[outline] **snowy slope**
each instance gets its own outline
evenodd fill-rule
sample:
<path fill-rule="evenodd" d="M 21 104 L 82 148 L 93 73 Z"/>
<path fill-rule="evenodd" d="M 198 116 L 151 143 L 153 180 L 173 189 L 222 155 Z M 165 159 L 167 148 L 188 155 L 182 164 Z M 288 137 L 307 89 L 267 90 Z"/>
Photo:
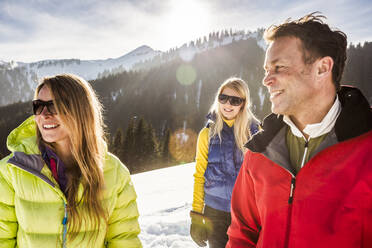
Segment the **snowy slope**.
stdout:
<path fill-rule="evenodd" d="M 197 45 L 191 41 L 189 45 L 185 44 L 179 48 L 171 49 L 172 52 L 166 52 L 156 51 L 147 46 L 142 46 L 123 56 L 114 59 L 98 60 L 83 60 L 75 59 L 47 60 L 29 63 L 17 62 L 12 61 L 8 62 L 0 60 L 0 106 L 22 101 L 27 101 L 31 99 L 39 80 L 44 77 L 62 73 L 72 73 L 80 76 L 87 80 L 91 80 L 111 74 L 121 73 L 123 70 L 142 69 L 149 69 L 151 66 L 151 61 L 156 61 L 160 64 L 164 63 L 179 57 L 186 61 L 191 61 L 195 55 L 204 51 L 218 47 L 227 45 L 235 41 L 242 40 L 246 40 L 250 38 L 256 39 L 258 45 L 264 49 L 266 46 L 262 38 L 262 32 L 258 31 L 245 33 L 244 31 L 232 34 L 227 36 L 215 37 L 209 40 L 204 40 Z"/>
<path fill-rule="evenodd" d="M 44 77 L 64 73 L 72 73 L 80 76 L 87 80 L 92 80 L 104 75 L 113 74 L 127 70 L 131 70 L 135 64 L 149 60 L 162 52 L 156 51 L 147 46 L 141 46 L 129 53 L 116 59 L 96 60 L 62 59 L 64 60 L 47 60 L 30 63 L 16 62 L 12 61 L 10 62 L 0 61 L 0 106 L 20 101 L 26 101 L 31 99 L 33 95 L 33 92 L 37 85 L 39 80 Z"/>
<path fill-rule="evenodd" d="M 234 41 L 245 40 L 252 38 L 257 40 L 257 42 L 258 46 L 262 48 L 264 50 L 266 50 L 267 46 L 263 38 L 262 37 L 262 33 L 261 36 L 257 30 L 256 32 L 250 33 L 252 32 L 245 33 L 239 32 L 234 34 L 230 36 L 226 36 L 221 39 L 217 40 L 215 40 L 212 42 L 205 42 L 200 45 L 201 46 L 189 45 L 185 44 L 179 48 L 175 51 L 176 55 L 177 55 L 185 61 L 191 61 L 195 55 L 195 54 L 200 53 L 207 50 L 230 44 Z"/>
<path fill-rule="evenodd" d="M 189 248 L 198 247 L 193 242 L 189 234 L 190 221 L 189 214 L 191 208 L 193 188 L 193 175 L 195 168 L 195 163 L 191 163 L 173 167 L 137 174 L 132 176 L 132 180 L 138 196 L 137 202 L 140 214 L 139 220 L 141 228 L 140 238 L 144 248 Z"/>
<path fill-rule="evenodd" d="M 88 80 L 96 79 L 100 73 L 111 70 L 116 69 L 120 67 L 127 70 L 130 70 L 134 64 L 143 61 L 150 59 L 161 52 L 155 51 L 151 48 L 147 46 L 141 46 L 129 53 L 121 57 L 115 59 L 97 60 L 80 60 L 76 59 L 64 60 L 49 60 L 41 61 L 33 63 L 24 63 L 18 62 L 19 66 L 26 67 L 29 72 L 35 72 L 39 78 L 46 76 L 62 73 L 72 73 L 77 74 Z"/>

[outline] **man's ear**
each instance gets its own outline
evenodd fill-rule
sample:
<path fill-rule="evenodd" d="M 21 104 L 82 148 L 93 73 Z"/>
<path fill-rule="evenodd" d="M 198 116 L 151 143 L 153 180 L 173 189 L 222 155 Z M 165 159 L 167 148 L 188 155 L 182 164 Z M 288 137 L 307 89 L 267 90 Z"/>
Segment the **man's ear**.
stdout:
<path fill-rule="evenodd" d="M 333 59 L 329 56 L 324 56 L 326 57 L 320 58 L 317 62 L 317 66 L 316 70 L 318 78 L 319 77 L 323 77 L 328 76 L 330 75 L 332 78 L 332 71 L 334 63 Z"/>

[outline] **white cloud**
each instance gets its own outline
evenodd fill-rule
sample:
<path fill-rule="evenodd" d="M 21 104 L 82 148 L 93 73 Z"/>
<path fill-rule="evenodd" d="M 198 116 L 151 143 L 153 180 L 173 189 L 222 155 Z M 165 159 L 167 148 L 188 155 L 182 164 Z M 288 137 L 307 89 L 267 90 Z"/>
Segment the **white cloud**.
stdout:
<path fill-rule="evenodd" d="M 151 23 L 154 23 L 154 16 L 148 15 L 142 10 L 127 2 L 114 2 L 111 4 L 105 4 L 102 2 L 97 5 L 87 13 L 76 11 L 75 15 L 65 16 L 55 15 L 51 13 L 29 8 L 23 6 L 11 4 L 7 5 L 7 10 L 11 13 L 17 13 L 17 23 L 26 23 L 33 28 L 28 31 L 27 38 L 22 42 L 7 42 L 6 47 L 2 46 L 5 51 L 0 51 L 3 57 L 8 57 L 14 60 L 27 60 L 32 61 L 44 58 L 79 58 L 86 59 L 116 57 L 120 56 L 141 45 L 140 40 L 146 41 L 144 34 L 150 33 Z M 13 30 L 14 35 L 7 35 L 13 38 L 22 31 L 9 28 L 10 25 L 0 25 L 0 30 L 6 32 Z"/>
<path fill-rule="evenodd" d="M 297 18 L 310 12 L 318 10 L 328 17 L 328 22 L 333 27 L 337 27 L 348 35 L 349 41 L 354 43 L 371 39 L 372 4 L 362 0 L 352 1 L 353 0 L 333 1 L 316 0 L 311 2 L 289 1 L 255 2 L 238 0 L 226 1 L 187 1 L 183 3 L 195 4 L 192 11 L 178 14 L 178 18 L 171 19 L 175 3 L 170 0 L 166 1 L 145 0 L 139 1 L 132 0 L 120 1 L 115 0 L 105 1 L 48 1 L 44 0 L 24 1 L 5 1 L 0 5 L 0 54 L 4 60 L 31 61 L 52 58 L 102 59 L 110 57 L 118 57 L 144 44 L 151 46 L 155 49 L 166 50 L 183 44 L 214 31 L 225 29 L 241 29 L 253 31 L 261 27 L 266 27 L 274 23 L 279 23 L 290 17 Z M 198 6 L 204 6 L 198 11 Z"/>

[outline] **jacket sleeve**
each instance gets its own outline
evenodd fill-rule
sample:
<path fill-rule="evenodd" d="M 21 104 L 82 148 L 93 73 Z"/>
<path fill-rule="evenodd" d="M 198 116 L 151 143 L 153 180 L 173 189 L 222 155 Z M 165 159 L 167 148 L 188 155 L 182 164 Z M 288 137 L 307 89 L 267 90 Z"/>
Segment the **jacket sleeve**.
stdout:
<path fill-rule="evenodd" d="M 203 212 L 204 204 L 204 185 L 205 181 L 204 174 L 206 170 L 208 162 L 208 155 L 209 137 L 208 139 L 209 133 L 209 128 L 203 128 L 200 132 L 198 138 L 197 144 L 196 159 L 194 178 L 194 188 L 193 197 L 192 210 L 201 213 Z"/>
<path fill-rule="evenodd" d="M 252 152 L 247 151 L 240 171 L 235 184 L 232 195 L 231 218 L 231 224 L 228 231 L 229 240 L 225 248 L 246 247 L 256 247 L 259 235 L 260 223 L 259 215 L 256 203 L 253 181 L 249 173 L 248 166 Z"/>
<path fill-rule="evenodd" d="M 118 174 L 123 175 L 118 177 L 120 181 L 121 186 L 118 193 L 116 204 L 112 213 L 108 221 L 108 230 L 106 236 L 106 247 L 111 248 L 118 248 L 123 247 L 134 248 L 138 248 L 143 247 L 138 237 L 139 232 L 140 234 L 140 229 L 138 221 L 139 214 L 136 201 L 137 196 L 133 185 L 131 181 L 129 172 L 126 167 L 122 165 L 118 169 Z"/>
<path fill-rule="evenodd" d="M 11 183 L 9 169 L 6 162 L 10 157 L 7 157 L 0 161 L 0 248 L 11 248 L 16 247 L 16 241 L 18 225 L 17 219 L 15 214 L 14 199 L 14 189 Z"/>

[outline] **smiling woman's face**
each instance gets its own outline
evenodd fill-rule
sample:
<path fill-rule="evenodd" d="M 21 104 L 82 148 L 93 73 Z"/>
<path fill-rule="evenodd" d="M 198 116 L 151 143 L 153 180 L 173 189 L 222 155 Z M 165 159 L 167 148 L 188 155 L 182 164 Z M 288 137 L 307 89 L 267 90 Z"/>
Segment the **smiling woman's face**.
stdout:
<path fill-rule="evenodd" d="M 219 107 L 222 114 L 225 119 L 230 120 L 236 118 L 243 104 L 236 106 L 231 105 L 229 101 L 227 101 L 227 102 L 223 104 L 219 102 Z M 230 88 L 226 87 L 225 87 L 221 93 L 222 94 L 230 96 L 241 97 L 236 91 Z"/>
<path fill-rule="evenodd" d="M 59 114 L 53 114 L 48 111 L 47 107 L 44 107 L 42 111 L 39 115 L 35 115 L 35 120 L 37 124 L 39 130 L 44 141 L 51 143 L 55 143 L 57 149 L 62 146 L 68 146 L 70 141 L 67 129 L 66 128 L 58 115 Z M 46 101 L 50 101 L 54 99 L 48 86 L 44 85 L 40 90 L 37 97 L 37 100 Z"/>

